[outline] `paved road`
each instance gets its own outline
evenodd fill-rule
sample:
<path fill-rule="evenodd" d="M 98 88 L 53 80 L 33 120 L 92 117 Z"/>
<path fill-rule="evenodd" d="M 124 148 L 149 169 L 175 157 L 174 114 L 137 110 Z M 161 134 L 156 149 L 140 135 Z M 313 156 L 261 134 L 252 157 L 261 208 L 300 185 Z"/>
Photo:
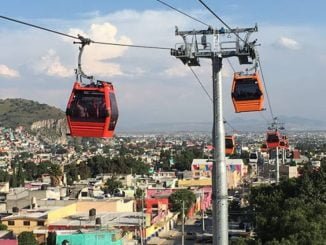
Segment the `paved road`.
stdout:
<path fill-rule="evenodd" d="M 178 225 L 175 229 L 168 232 L 161 233 L 159 237 L 152 238 L 147 244 L 151 244 L 178 245 L 182 244 L 182 235 L 181 231 L 182 227 L 181 225 Z M 203 234 L 201 222 L 199 224 L 195 223 L 198 217 L 194 217 L 187 220 L 185 224 L 185 234 L 188 232 L 196 233 L 199 237 Z M 186 240 L 187 236 L 185 238 L 185 245 L 203 244 L 201 243 L 196 242 L 196 239 L 191 240 L 187 239 Z M 211 227 L 211 219 L 205 219 L 205 223 L 207 223 L 207 227 Z M 210 243 L 206 243 L 204 244 L 208 244 Z"/>

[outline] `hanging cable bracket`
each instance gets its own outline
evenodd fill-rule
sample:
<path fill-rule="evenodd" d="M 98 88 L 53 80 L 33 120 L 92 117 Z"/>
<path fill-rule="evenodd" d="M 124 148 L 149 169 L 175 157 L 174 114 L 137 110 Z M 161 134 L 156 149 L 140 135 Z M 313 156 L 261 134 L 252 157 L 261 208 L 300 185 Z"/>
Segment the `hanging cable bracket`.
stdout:
<path fill-rule="evenodd" d="M 85 45 L 89 45 L 92 41 L 92 40 L 88 38 L 84 38 L 84 37 L 78 34 L 78 39 L 79 37 L 80 42 L 78 42 L 74 41 L 74 44 L 81 44 L 81 46 L 79 48 L 78 62 L 78 66 L 76 70 L 75 70 L 77 78 L 77 80 L 79 76 L 80 80 L 82 80 L 82 78 L 87 78 L 85 79 L 93 80 L 93 76 L 89 76 L 84 73 L 82 69 L 81 60 L 81 59 Z"/>

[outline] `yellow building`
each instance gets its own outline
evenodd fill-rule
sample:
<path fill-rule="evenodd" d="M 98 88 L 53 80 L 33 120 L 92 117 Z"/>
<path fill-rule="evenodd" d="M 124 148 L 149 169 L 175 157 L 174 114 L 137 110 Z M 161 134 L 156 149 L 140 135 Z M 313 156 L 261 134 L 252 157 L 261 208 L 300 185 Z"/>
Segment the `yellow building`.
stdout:
<path fill-rule="evenodd" d="M 74 215 L 78 213 L 84 212 L 88 212 L 90 209 L 95 208 L 97 212 L 132 212 L 134 207 L 134 202 L 131 200 L 126 201 L 122 199 L 112 199 L 108 200 L 104 200 L 98 201 L 99 200 L 89 201 L 81 201 L 61 207 L 51 207 L 43 208 L 27 209 L 17 210 L 17 212 L 9 216 L 2 218 L 1 223 L 7 225 L 9 230 L 13 231 L 17 235 L 24 231 L 34 231 L 40 229 L 46 229 L 47 225 L 68 216 Z"/>

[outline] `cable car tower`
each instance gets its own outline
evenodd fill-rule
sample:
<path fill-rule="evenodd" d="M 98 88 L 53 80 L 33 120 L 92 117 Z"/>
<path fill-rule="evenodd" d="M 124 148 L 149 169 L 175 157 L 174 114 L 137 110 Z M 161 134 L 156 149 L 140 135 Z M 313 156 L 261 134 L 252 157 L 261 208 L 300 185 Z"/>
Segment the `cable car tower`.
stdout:
<path fill-rule="evenodd" d="M 185 65 L 192 66 L 200 66 L 199 58 L 212 59 L 213 95 L 213 131 L 212 136 L 214 151 L 212 177 L 212 181 L 213 217 L 213 244 L 228 244 L 228 200 L 225 158 L 225 133 L 223 119 L 222 94 L 222 58 L 237 57 L 240 64 L 252 64 L 256 58 L 255 41 L 249 43 L 249 38 L 252 33 L 258 31 L 257 26 L 250 28 L 246 28 L 228 29 L 222 28 L 218 30 L 211 27 L 205 30 L 180 31 L 176 26 L 175 35 L 182 37 L 183 43 L 176 44 L 176 48 L 171 50 L 171 55 L 181 60 Z M 221 41 L 219 37 L 224 36 L 229 37 L 234 33 L 237 38 L 233 41 Z M 197 36 L 200 36 L 200 42 L 197 41 Z M 211 42 L 207 39 L 211 36 Z M 240 37 L 243 33 L 245 37 Z"/>

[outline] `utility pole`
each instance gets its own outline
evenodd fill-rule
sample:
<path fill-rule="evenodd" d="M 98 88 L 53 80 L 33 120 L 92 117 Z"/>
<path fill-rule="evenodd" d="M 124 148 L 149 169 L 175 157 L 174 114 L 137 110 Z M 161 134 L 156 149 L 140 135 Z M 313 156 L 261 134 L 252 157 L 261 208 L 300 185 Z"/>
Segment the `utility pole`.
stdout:
<path fill-rule="evenodd" d="M 184 245 L 185 241 L 184 242 L 185 238 L 185 234 L 183 233 L 185 233 L 184 229 L 185 217 L 185 213 L 184 208 L 185 210 L 185 204 L 183 199 L 182 204 L 182 245 Z"/>
<path fill-rule="evenodd" d="M 278 185 L 280 177 L 279 168 L 279 148 L 277 145 L 276 150 L 276 182 Z"/>
<path fill-rule="evenodd" d="M 143 240 L 143 244 L 144 244 L 148 243 L 146 241 L 146 215 L 144 220 L 144 203 L 145 195 L 145 191 L 146 190 L 142 189 L 142 221 L 141 219 L 142 225 Z"/>
<path fill-rule="evenodd" d="M 248 42 L 250 34 L 258 30 L 257 25 L 253 28 L 248 28 L 226 29 L 222 28 L 218 30 L 210 27 L 206 30 L 179 31 L 176 26 L 175 35 L 181 36 L 183 40 L 183 44 L 177 44 L 175 49 L 171 49 L 171 55 L 181 60 L 185 65 L 192 66 L 200 66 L 199 58 L 212 59 L 213 96 L 213 127 L 212 138 L 214 149 L 213 159 L 212 182 L 213 216 L 213 245 L 224 245 L 228 244 L 228 200 L 225 158 L 225 137 L 222 100 L 222 59 L 230 57 L 238 57 L 240 64 L 251 64 L 256 57 L 255 46 L 255 42 Z M 220 42 L 220 35 L 228 37 L 232 34 L 235 34 L 237 38 L 235 41 L 230 41 Z M 245 33 L 245 37 L 240 39 L 240 33 Z M 197 36 L 201 36 L 200 44 L 197 41 Z M 186 40 L 188 36 L 192 37 L 191 41 Z M 207 37 L 212 37 L 210 43 L 207 39 Z"/>
<path fill-rule="evenodd" d="M 205 215 L 204 208 L 204 204 L 203 206 L 204 202 L 204 192 L 202 188 L 201 193 L 201 201 L 202 217 L 202 230 L 204 234 L 205 228 L 205 220 L 204 213 Z"/>

